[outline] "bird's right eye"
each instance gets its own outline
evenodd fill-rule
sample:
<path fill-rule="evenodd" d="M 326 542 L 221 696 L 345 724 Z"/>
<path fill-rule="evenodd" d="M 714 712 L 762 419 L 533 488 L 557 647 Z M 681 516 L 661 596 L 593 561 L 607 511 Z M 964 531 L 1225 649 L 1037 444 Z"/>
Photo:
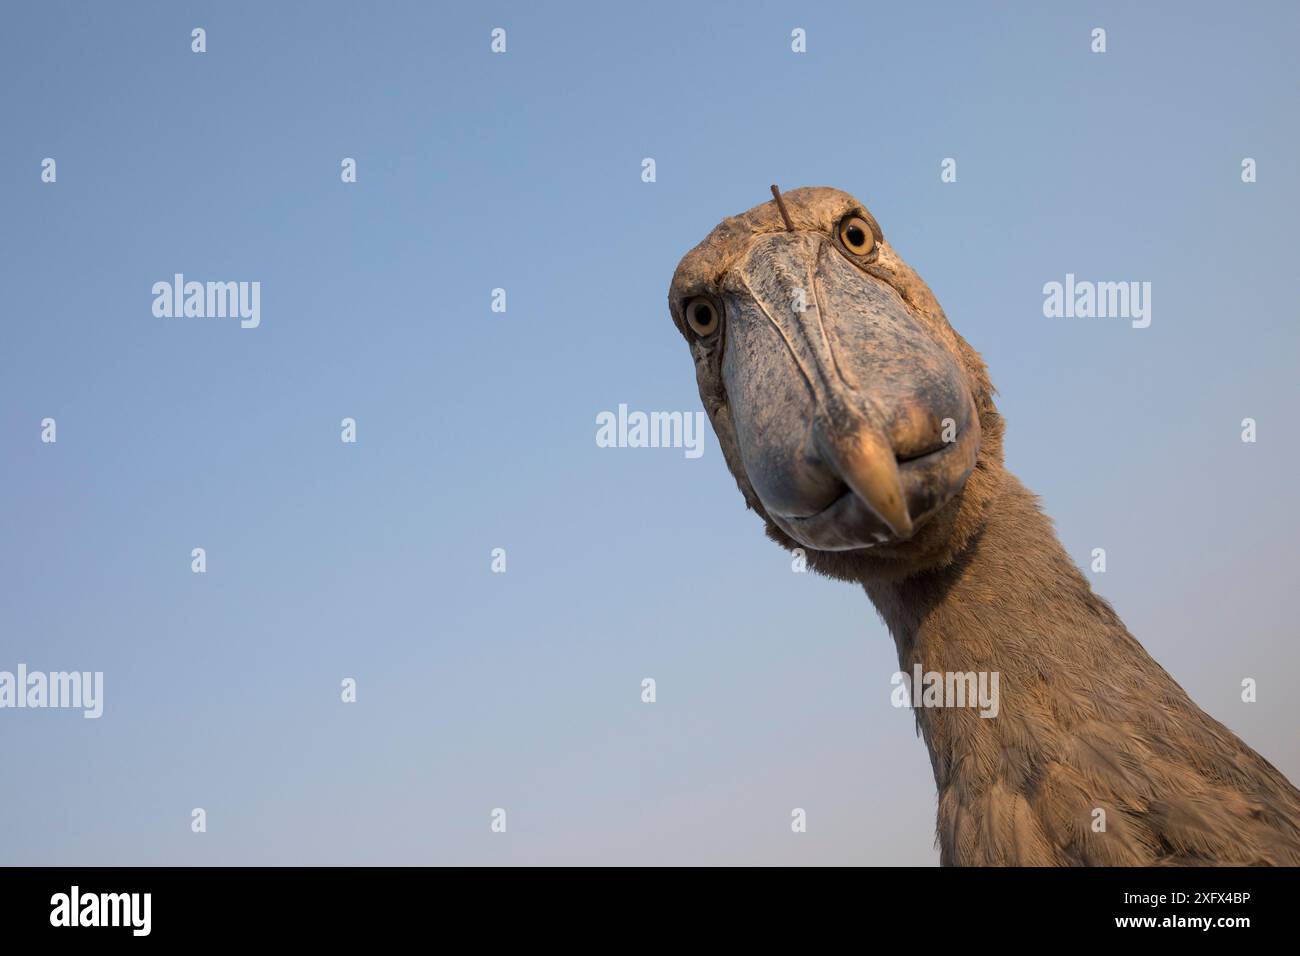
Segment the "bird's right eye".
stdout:
<path fill-rule="evenodd" d="M 693 299 L 688 302 L 685 309 L 685 314 L 687 323 L 694 333 L 702 337 L 712 336 L 718 329 L 720 322 L 719 308 L 708 298 L 700 296 Z"/>

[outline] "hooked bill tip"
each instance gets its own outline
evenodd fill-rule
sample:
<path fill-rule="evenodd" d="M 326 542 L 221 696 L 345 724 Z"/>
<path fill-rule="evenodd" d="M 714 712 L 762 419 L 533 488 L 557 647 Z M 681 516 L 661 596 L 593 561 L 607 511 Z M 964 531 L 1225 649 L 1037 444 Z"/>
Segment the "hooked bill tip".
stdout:
<path fill-rule="evenodd" d="M 882 437 L 867 429 L 860 429 L 836 453 L 843 481 L 890 529 L 899 538 L 905 540 L 912 536 L 914 530 L 904 495 L 901 477 L 894 451 Z"/>

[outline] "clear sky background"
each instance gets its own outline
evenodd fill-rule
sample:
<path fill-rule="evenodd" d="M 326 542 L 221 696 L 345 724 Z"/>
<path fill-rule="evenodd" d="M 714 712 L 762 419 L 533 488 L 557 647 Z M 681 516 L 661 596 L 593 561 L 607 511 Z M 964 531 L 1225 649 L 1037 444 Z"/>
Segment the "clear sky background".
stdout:
<path fill-rule="evenodd" d="M 1293 779 L 1300 779 L 1295 608 L 1297 417 L 1298 6 L 1293 3 L 657 3 L 635 5 L 7 2 L 0 17 L 0 449 L 0 669 L 104 671 L 103 718 L 66 711 L 0 711 L 0 864 L 933 863 L 934 781 L 910 714 L 889 705 L 895 648 L 861 589 L 798 573 L 745 509 L 710 434 L 698 461 L 675 450 L 597 448 L 595 416 L 606 409 L 699 410 L 690 355 L 667 314 L 665 294 L 676 261 L 720 219 L 766 200 L 768 186 L 833 185 L 859 196 L 990 367 L 1008 423 L 1007 464 L 1042 497 L 1075 561 L 1104 546 L 1109 570 L 1089 576 L 1147 648 L 1197 700 Z M 261 281 L 261 324 L 153 317 L 151 286 L 178 271 L 193 279 Z M 1042 285 L 1065 277 L 1152 282 L 1152 323 L 1043 317 Z M 58 444 L 40 443 L 42 418 L 57 418 Z M 491 28 L 507 29 L 508 53 L 489 52 Z M 358 680 L 358 703 L 340 703 L 342 678 Z M 357 159 L 358 183 L 340 182 L 341 158 Z M 190 573 L 192 548 L 207 549 L 208 573 Z M 339 441 L 344 416 L 358 420 L 358 443 Z M 508 833 L 489 832 L 494 807 L 508 810 Z M 42 158 L 57 159 L 58 183 L 40 182 Z M 807 810 L 808 833 L 790 833 L 793 807 Z M 1258 443 L 1239 440 L 1245 416 L 1258 419 Z M 207 28 L 207 54 L 189 51 L 195 26 Z M 944 157 L 958 160 L 957 183 L 939 182 Z M 508 573 L 490 573 L 495 547 L 508 549 Z M 1108 53 L 1089 52 L 1096 26 L 1108 30 Z M 1241 183 L 1242 158 L 1258 161 L 1258 183 Z M 641 703 L 641 678 L 657 680 L 658 702 Z M 193 807 L 207 810 L 208 833 L 190 832 Z M 1258 680 L 1258 702 L 1240 702 L 1244 677 Z M 807 30 L 808 53 L 790 52 L 793 28 Z M 507 289 L 507 313 L 489 311 L 494 287 Z M 657 183 L 641 182 L 642 158 L 657 160 Z"/>

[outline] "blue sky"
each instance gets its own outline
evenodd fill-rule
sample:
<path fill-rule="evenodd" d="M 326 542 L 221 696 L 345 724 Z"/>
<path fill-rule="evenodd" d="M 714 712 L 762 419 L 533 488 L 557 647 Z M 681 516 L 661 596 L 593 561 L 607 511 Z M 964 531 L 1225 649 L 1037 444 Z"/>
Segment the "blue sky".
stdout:
<path fill-rule="evenodd" d="M 1294 614 L 1297 321 L 1293 286 L 1297 187 L 1295 4 L 659 4 L 641 5 L 8 3 L 0 32 L 0 263 L 9 305 L 0 332 L 0 669 L 103 670 L 104 717 L 48 710 L 0 712 L 0 863 L 933 863 L 934 780 L 908 713 L 889 706 L 894 646 L 861 590 L 796 573 L 743 506 L 710 433 L 698 461 L 677 450 L 597 448 L 596 415 L 616 408 L 699 410 L 691 361 L 664 304 L 674 265 L 719 220 L 767 199 L 767 186 L 833 185 L 859 196 L 990 367 L 1008 423 L 1007 464 L 1040 495 L 1076 561 L 1105 546 L 1109 569 L 1092 580 L 1149 650 L 1198 701 L 1292 778 L 1300 777 Z M 261 282 L 261 324 L 153 317 L 151 286 L 179 271 L 194 279 Z M 1042 286 L 1065 277 L 1152 282 L 1153 323 L 1043 317 Z M 790 808 L 808 810 L 808 833 L 790 834 Z M 339 702 L 341 678 L 358 680 L 358 703 Z M 489 832 L 492 808 L 508 809 L 508 833 Z M 1241 678 L 1259 680 L 1259 701 L 1240 702 Z M 208 833 L 190 833 L 191 808 L 207 810 Z M 343 417 L 357 419 L 358 443 L 339 442 Z M 58 443 L 40 443 L 42 418 L 57 419 Z M 1258 443 L 1239 441 L 1245 416 L 1259 421 Z M 206 548 L 208 573 L 190 573 L 192 548 Z M 357 159 L 358 182 L 340 182 L 341 158 Z M 507 29 L 507 53 L 489 52 L 492 28 Z M 943 158 L 958 160 L 957 183 L 939 182 Z M 807 30 L 808 53 L 790 52 L 793 28 Z M 1257 160 L 1258 182 L 1241 183 L 1242 158 Z M 657 680 L 658 702 L 641 703 L 642 678 Z M 1105 55 L 1088 49 L 1096 26 L 1108 30 Z M 507 312 L 490 311 L 491 289 L 507 289 Z M 40 182 L 43 158 L 57 160 L 57 183 Z M 202 26 L 208 52 L 191 53 L 190 30 Z M 489 571 L 496 547 L 508 552 L 507 574 Z M 657 182 L 641 182 L 643 158 L 656 159 Z"/>

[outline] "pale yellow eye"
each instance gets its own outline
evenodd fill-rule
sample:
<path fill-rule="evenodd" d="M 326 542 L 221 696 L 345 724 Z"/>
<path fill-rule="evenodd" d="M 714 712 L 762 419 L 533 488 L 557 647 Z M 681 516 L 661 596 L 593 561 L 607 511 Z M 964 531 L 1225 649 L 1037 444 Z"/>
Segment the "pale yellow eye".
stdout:
<path fill-rule="evenodd" d="M 697 297 L 688 302 L 685 309 L 686 321 L 694 333 L 702 337 L 708 337 L 716 332 L 720 323 L 720 317 L 718 308 L 711 300 L 705 297 Z"/>
<path fill-rule="evenodd" d="M 856 216 L 847 216 L 841 222 L 839 228 L 839 234 L 841 241 L 848 250 L 855 255 L 864 256 L 872 252 L 875 245 L 875 236 L 870 226 L 863 218 Z"/>

